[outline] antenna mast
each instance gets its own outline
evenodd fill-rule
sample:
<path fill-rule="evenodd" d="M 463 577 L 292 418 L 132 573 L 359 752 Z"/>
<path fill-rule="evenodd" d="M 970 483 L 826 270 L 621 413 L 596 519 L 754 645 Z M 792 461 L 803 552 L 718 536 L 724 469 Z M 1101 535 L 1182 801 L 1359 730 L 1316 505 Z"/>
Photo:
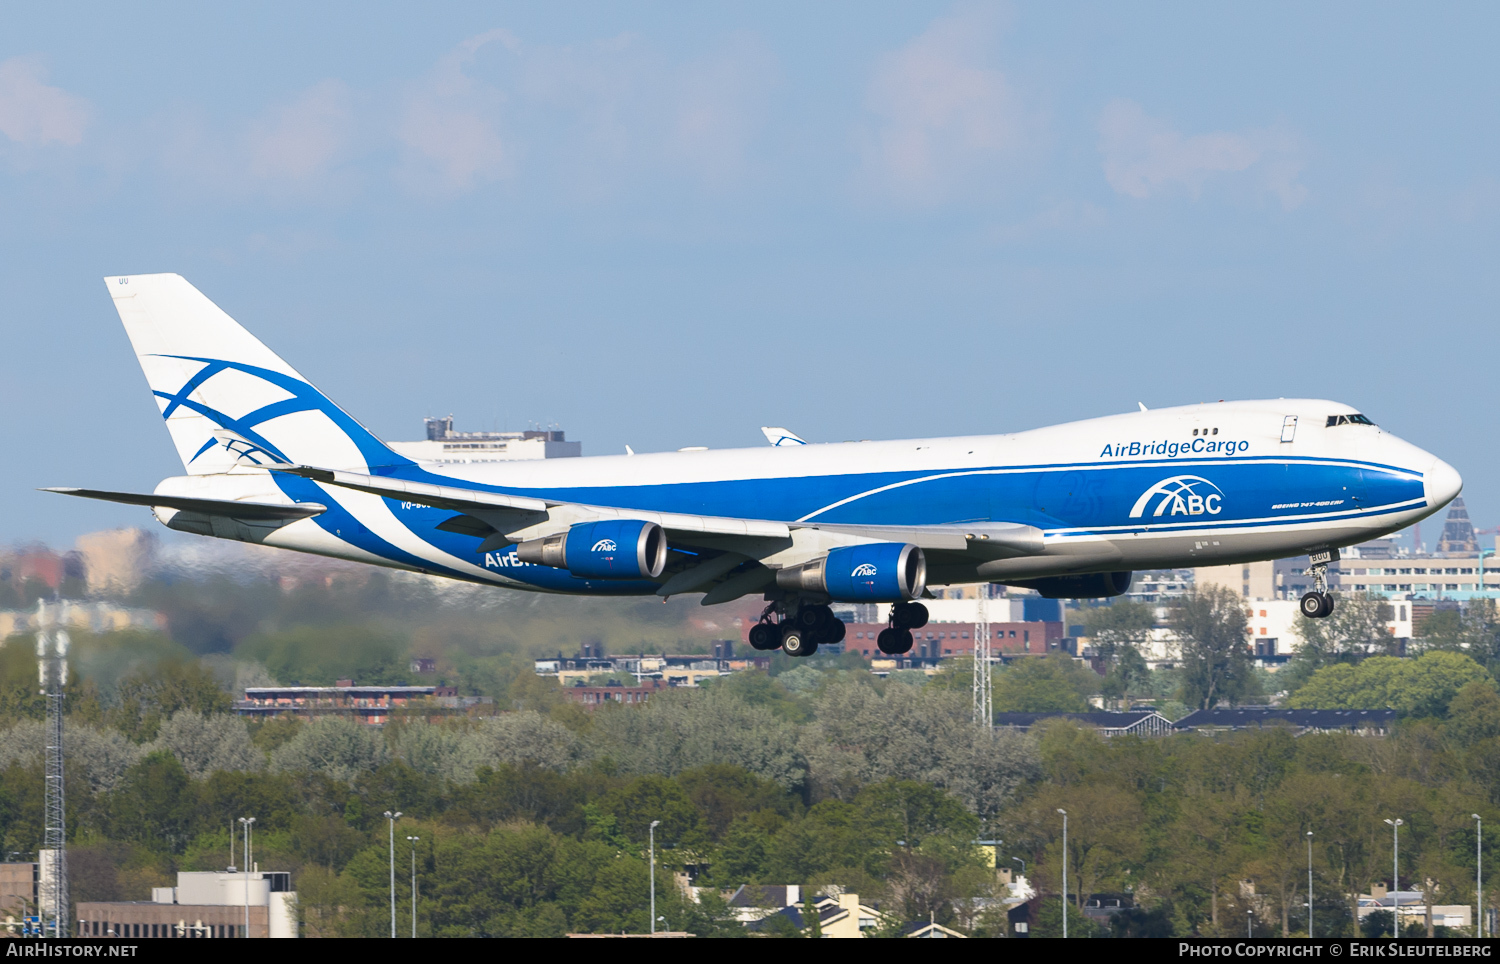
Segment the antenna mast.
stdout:
<path fill-rule="evenodd" d="M 45 826 L 43 850 L 38 854 L 41 873 L 40 913 L 44 935 L 49 930 L 54 938 L 68 937 L 70 906 L 67 869 L 64 782 L 63 705 L 67 673 L 66 655 L 70 641 L 67 630 L 56 628 L 66 604 L 59 603 L 50 609 L 45 600 L 38 600 L 37 654 L 39 666 L 40 690 L 46 701 L 45 802 Z"/>
<path fill-rule="evenodd" d="M 974 630 L 973 703 L 974 725 L 988 729 L 993 727 L 993 713 L 991 679 L 991 636 L 987 602 L 992 588 L 988 582 L 978 585 L 978 595 Z"/>

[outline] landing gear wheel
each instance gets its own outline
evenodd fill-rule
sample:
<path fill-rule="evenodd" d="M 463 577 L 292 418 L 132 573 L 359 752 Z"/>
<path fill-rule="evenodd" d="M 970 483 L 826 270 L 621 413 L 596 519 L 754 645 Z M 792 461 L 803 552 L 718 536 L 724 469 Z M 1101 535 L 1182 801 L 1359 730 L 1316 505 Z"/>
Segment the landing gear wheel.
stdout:
<path fill-rule="evenodd" d="M 816 631 L 830 623 L 838 621 L 828 606 L 824 605 L 815 605 L 811 606 L 804 606 L 797 612 L 796 623 L 799 628 Z"/>
<path fill-rule="evenodd" d="M 928 609 L 920 603 L 904 602 L 893 604 L 891 614 L 891 622 L 897 629 L 920 629 L 927 624 L 929 617 Z"/>
<path fill-rule="evenodd" d="M 1321 592 L 1308 592 L 1301 597 L 1300 608 L 1301 613 L 1308 618 L 1325 618 L 1332 613 L 1334 606 L 1333 597 L 1329 594 Z"/>
<path fill-rule="evenodd" d="M 793 627 L 783 634 L 781 641 L 781 647 L 784 653 L 791 657 L 803 657 L 811 655 L 816 652 L 818 645 L 806 632 Z"/>
<path fill-rule="evenodd" d="M 778 629 L 774 624 L 766 623 L 758 623 L 749 629 L 748 640 L 753 649 L 760 651 L 771 650 L 777 648 L 782 644 Z"/>
<path fill-rule="evenodd" d="M 841 643 L 846 635 L 846 624 L 841 620 L 833 617 L 823 628 L 819 640 L 819 645 Z"/>
<path fill-rule="evenodd" d="M 884 653 L 888 655 L 901 655 L 910 651 L 913 644 L 913 638 L 911 632 L 905 629 L 887 628 L 879 633 L 877 637 L 877 647 Z"/>

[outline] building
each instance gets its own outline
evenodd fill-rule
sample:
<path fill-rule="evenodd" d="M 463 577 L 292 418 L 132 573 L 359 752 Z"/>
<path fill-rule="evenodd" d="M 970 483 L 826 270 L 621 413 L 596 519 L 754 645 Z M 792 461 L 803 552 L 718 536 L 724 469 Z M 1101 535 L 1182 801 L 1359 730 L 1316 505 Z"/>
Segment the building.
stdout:
<path fill-rule="evenodd" d="M 426 439 L 420 441 L 388 442 L 389 447 L 400 454 L 416 460 L 455 463 L 490 462 L 573 457 L 581 457 L 581 442 L 566 442 L 563 430 L 532 430 L 516 432 L 457 432 L 453 430 L 453 415 L 444 418 L 425 418 Z"/>
<path fill-rule="evenodd" d="M 1065 625 L 1060 621 L 1028 622 L 990 622 L 992 653 L 1001 656 L 1038 655 L 1070 649 L 1062 641 L 1065 637 Z M 971 622 L 957 623 L 929 621 L 926 626 L 913 631 L 913 646 L 911 651 L 903 655 L 904 660 L 927 661 L 973 655 L 975 624 Z M 878 633 L 889 627 L 884 623 L 856 623 L 846 625 L 846 634 L 842 644 L 845 652 L 856 652 L 868 659 L 889 658 L 878 649 Z"/>
<path fill-rule="evenodd" d="M 1402 929 L 1414 925 L 1425 926 L 1427 910 L 1426 897 L 1421 891 L 1402 891 L 1390 892 L 1384 885 L 1373 885 L 1371 894 L 1360 894 L 1357 898 L 1357 916 L 1361 922 L 1372 913 L 1380 910 L 1393 911 L 1399 916 Z M 1454 928 L 1469 928 L 1473 922 L 1473 908 L 1468 905 L 1432 905 L 1433 925 Z"/>
<path fill-rule="evenodd" d="M 153 888 L 151 901 L 105 902 L 79 902 L 76 937 L 164 938 L 266 938 L 293 938 L 297 936 L 297 894 L 290 889 L 290 873 L 253 871 L 247 872 L 179 872 L 177 887 Z M 248 911 L 249 932 L 244 928 Z"/>
<path fill-rule="evenodd" d="M 345 715 L 367 724 L 382 724 L 388 721 L 392 711 L 412 707 L 415 701 L 426 701 L 438 695 L 436 686 L 355 686 L 349 681 L 341 681 L 334 687 L 290 686 L 280 687 L 251 687 L 246 689 L 244 699 L 235 702 L 234 708 L 239 715 L 255 718 L 294 716 L 310 720 L 320 716 Z M 463 700 L 453 690 L 442 694 L 446 699 Z M 476 704 L 489 698 L 472 698 Z M 443 705 L 434 701 L 431 706 L 435 709 Z"/>
<path fill-rule="evenodd" d="M 1158 736 L 1170 734 L 1173 730 L 1173 723 L 1154 710 L 1134 710 L 1121 712 L 1065 713 L 1061 712 L 1023 713 L 997 713 L 994 717 L 995 725 L 1025 730 L 1041 721 L 1055 719 L 1066 719 L 1097 728 L 1102 736 L 1111 737 L 1124 735 L 1141 736 Z"/>
<path fill-rule="evenodd" d="M 1458 496 L 1451 504 L 1445 522 L 1443 531 L 1436 548 L 1436 555 L 1443 558 L 1452 557 L 1473 557 L 1479 553 L 1478 537 L 1469 518 L 1463 498 Z"/>
<path fill-rule="evenodd" d="M 734 641 L 722 640 L 714 642 L 712 655 L 695 654 L 655 655 L 638 654 L 605 656 L 601 645 L 596 643 L 582 645 L 578 654 L 570 657 L 559 656 L 534 660 L 534 672 L 539 676 L 556 677 L 563 687 L 585 686 L 592 677 L 603 676 L 634 677 L 640 685 L 653 680 L 671 686 L 696 687 L 702 679 L 716 677 L 743 670 L 769 667 L 769 656 L 734 657 Z"/>
<path fill-rule="evenodd" d="M 75 544 L 82 558 L 87 585 L 91 593 L 123 594 L 132 591 L 140 584 L 151 569 L 158 545 L 156 535 L 141 528 L 126 528 L 89 533 L 78 537 Z"/>
<path fill-rule="evenodd" d="M 1396 711 L 1389 709 L 1310 710 L 1280 709 L 1265 707 L 1198 709 L 1172 724 L 1175 731 L 1209 732 L 1248 729 L 1272 726 L 1289 726 L 1296 730 L 1296 735 L 1342 731 L 1349 731 L 1361 735 L 1382 735 L 1389 732 L 1395 721 Z"/>
<path fill-rule="evenodd" d="M 817 911 L 820 934 L 824 938 L 861 938 L 867 932 L 890 924 L 891 920 L 876 907 L 861 903 L 858 894 L 848 893 L 813 896 L 801 885 L 741 885 L 728 899 L 728 904 L 740 922 L 753 932 L 763 930 L 771 917 L 780 916 L 787 918 L 797 930 L 802 930 L 808 925 L 806 900 L 812 900 L 812 910 Z M 919 935 L 924 936 L 964 936 L 953 932 L 943 935 Z"/>
<path fill-rule="evenodd" d="M 637 686 L 612 685 L 598 686 L 589 686 L 580 684 L 563 687 L 566 698 L 591 710 L 608 703 L 637 704 L 646 702 L 651 694 L 668 687 L 659 680 L 648 680 Z"/>
<path fill-rule="evenodd" d="M 0 863 L 0 914 L 16 918 L 37 913 L 40 879 L 40 865 L 35 862 Z"/>

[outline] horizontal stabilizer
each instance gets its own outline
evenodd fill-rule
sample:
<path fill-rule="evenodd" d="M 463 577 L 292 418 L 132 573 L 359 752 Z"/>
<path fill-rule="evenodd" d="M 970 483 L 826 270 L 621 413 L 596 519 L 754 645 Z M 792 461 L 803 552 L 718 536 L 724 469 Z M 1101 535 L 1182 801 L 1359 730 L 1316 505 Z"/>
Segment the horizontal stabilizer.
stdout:
<path fill-rule="evenodd" d="M 205 499 L 166 495 L 118 492 L 68 487 L 49 487 L 40 490 L 50 492 L 125 504 L 168 508 L 214 516 L 225 516 L 238 519 L 273 520 L 294 520 L 312 517 L 323 513 L 327 507 L 317 503 L 280 504 L 242 501 Z"/>

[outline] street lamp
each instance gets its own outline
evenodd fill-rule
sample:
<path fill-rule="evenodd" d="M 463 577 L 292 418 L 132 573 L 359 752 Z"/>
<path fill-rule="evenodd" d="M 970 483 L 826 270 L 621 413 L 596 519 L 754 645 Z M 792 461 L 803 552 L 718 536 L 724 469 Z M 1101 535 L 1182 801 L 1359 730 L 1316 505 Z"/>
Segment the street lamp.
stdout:
<path fill-rule="evenodd" d="M 1393 827 L 1393 872 L 1392 891 L 1394 930 L 1394 939 L 1400 939 L 1399 898 L 1399 828 L 1405 822 L 1398 818 L 1394 820 L 1384 819 L 1385 823 Z"/>
<path fill-rule="evenodd" d="M 1019 862 L 1021 866 L 1021 874 L 1024 878 L 1026 874 L 1026 862 L 1023 858 L 1013 857 L 1012 862 Z"/>
<path fill-rule="evenodd" d="M 654 830 L 660 824 L 660 820 L 653 820 L 650 824 L 648 830 L 649 837 L 650 869 L 650 932 L 653 936 L 656 932 L 655 884 L 654 873 Z"/>
<path fill-rule="evenodd" d="M 1470 814 L 1476 821 L 1476 908 L 1479 915 L 1476 925 L 1476 935 L 1483 938 L 1484 924 L 1484 917 L 1482 895 L 1482 818 L 1477 814 Z"/>
<path fill-rule="evenodd" d="M 249 837 L 251 826 L 255 821 L 255 817 L 241 817 L 237 819 L 242 826 L 245 840 L 244 851 L 246 856 L 244 869 L 244 926 L 245 930 L 244 937 L 249 939 L 249 881 L 250 865 L 248 857 L 249 849 Z"/>
<path fill-rule="evenodd" d="M 1253 916 L 1254 912 L 1253 909 L 1247 909 L 1247 938 L 1253 938 Z"/>
<path fill-rule="evenodd" d="M 1057 808 L 1057 812 L 1063 815 L 1063 843 L 1062 866 L 1062 900 L 1063 922 L 1063 936 L 1066 940 L 1068 936 L 1068 892 L 1067 877 L 1068 855 L 1067 832 L 1067 811 L 1061 808 Z"/>
<path fill-rule="evenodd" d="M 1308 889 L 1307 893 L 1309 914 L 1308 921 L 1308 936 L 1310 940 L 1313 936 L 1313 886 L 1312 851 L 1313 831 L 1309 830 L 1306 834 L 1308 851 Z"/>
<path fill-rule="evenodd" d="M 406 836 L 411 846 L 411 937 L 416 939 L 417 897 L 417 889 L 415 869 L 415 843 L 421 839 L 417 836 Z"/>
<path fill-rule="evenodd" d="M 400 811 L 386 811 L 382 814 L 387 817 L 389 822 L 390 887 L 390 906 L 391 938 L 396 938 L 396 932 L 394 874 L 394 821 L 403 815 Z"/>

